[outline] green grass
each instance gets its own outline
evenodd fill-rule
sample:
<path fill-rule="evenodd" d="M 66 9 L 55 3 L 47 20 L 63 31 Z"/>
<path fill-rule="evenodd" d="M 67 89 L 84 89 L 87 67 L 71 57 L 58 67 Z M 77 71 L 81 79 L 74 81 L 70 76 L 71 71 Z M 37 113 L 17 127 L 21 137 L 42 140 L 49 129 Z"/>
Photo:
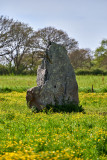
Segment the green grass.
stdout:
<path fill-rule="evenodd" d="M 79 88 L 79 92 L 84 92 L 89 93 L 87 92 L 92 92 L 92 86 L 93 84 L 93 88 L 94 92 L 99 93 L 103 92 L 107 92 L 107 76 L 103 76 L 99 75 L 101 76 L 97 75 L 99 76 L 90 75 L 87 75 L 83 76 L 76 76 Z"/>
<path fill-rule="evenodd" d="M 107 93 L 88 93 L 80 92 L 79 95 L 80 106 L 81 104 L 85 110 L 85 111 L 88 115 L 88 113 L 90 114 L 91 112 L 91 114 L 95 113 L 102 114 L 106 114 L 107 116 Z"/>
<path fill-rule="evenodd" d="M 23 159 L 23 155 L 29 159 L 30 154 L 32 160 L 32 156 L 39 159 L 67 159 L 73 158 L 82 159 L 101 159 L 106 158 L 107 151 L 106 144 L 107 140 L 106 133 L 107 135 L 106 129 L 106 125 L 107 125 L 105 116 L 92 115 L 74 114 L 52 114 L 54 115 L 48 114 L 48 115 L 41 113 L 37 114 L 33 114 L 29 112 L 25 112 L 25 114 L 20 114 L 12 112 L 10 113 L 6 112 L 0 116 L 1 122 L 0 120 L 1 125 L 0 132 L 0 153 L 2 158 L 6 157 L 6 153 L 8 153 L 8 158 L 18 156 L 18 158 Z"/>
<path fill-rule="evenodd" d="M 27 90 L 28 89 L 37 85 L 36 82 L 36 76 L 0 76 L 0 90 L 1 94 L 3 92 L 9 92 L 13 91 L 22 92 Z"/>
<path fill-rule="evenodd" d="M 35 76 L 1 76 L 0 81 L 1 89 L 6 87 L 12 89 L 8 94 L 4 89 L 4 93 L 0 93 L 0 160 L 32 160 L 36 159 L 63 160 L 61 159 L 67 160 L 71 159 L 76 160 L 107 160 L 107 93 L 97 93 L 102 90 L 98 90 L 98 92 L 94 93 L 79 92 L 80 105 L 82 105 L 85 110 L 86 114 L 80 113 L 44 113 L 38 113 L 34 114 L 26 105 L 26 92 L 21 92 L 25 89 L 32 87 L 36 85 L 35 80 Z M 79 84 L 79 88 L 85 88 L 91 87 L 92 83 L 96 80 L 96 84 L 93 84 L 96 90 L 101 88 L 102 83 L 101 76 L 77 76 L 77 80 Z M 104 80 L 104 84 L 106 79 L 107 78 L 105 75 Z M 96 85 L 98 77 L 100 79 Z M 103 89 L 105 86 L 103 84 Z M 24 87 L 21 91 L 20 89 Z M 19 90 L 17 90 L 18 86 Z"/>
<path fill-rule="evenodd" d="M 3 93 L 1 92 L 5 92 L 8 91 L 6 92 L 16 91 L 21 92 L 25 91 L 29 88 L 36 86 L 36 76 L 0 76 L 0 92 Z M 76 76 L 76 77 L 78 84 L 79 88 L 79 92 L 85 92 L 87 93 L 92 91 L 92 86 L 93 84 L 94 92 L 100 93 L 101 92 L 107 92 L 107 76 L 99 76 L 87 75 L 89 76 L 85 75 L 87 76 Z"/>

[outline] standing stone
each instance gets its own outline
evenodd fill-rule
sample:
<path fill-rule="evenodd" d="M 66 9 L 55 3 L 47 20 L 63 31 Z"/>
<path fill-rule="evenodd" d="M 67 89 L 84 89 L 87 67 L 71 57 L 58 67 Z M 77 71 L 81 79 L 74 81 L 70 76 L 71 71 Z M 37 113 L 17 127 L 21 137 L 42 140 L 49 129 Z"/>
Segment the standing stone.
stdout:
<path fill-rule="evenodd" d="M 27 91 L 27 95 L 26 98 L 29 108 L 31 108 L 34 106 L 35 106 L 40 110 L 44 108 L 47 104 L 50 104 L 55 105 L 56 101 L 59 105 L 62 105 L 63 103 L 67 104 L 72 102 L 76 104 L 78 104 L 79 101 L 78 96 L 78 86 L 76 80 L 74 71 L 69 58 L 67 55 L 67 51 L 66 50 L 62 45 L 56 44 L 52 42 L 50 46 L 47 49 L 43 61 L 42 59 L 42 64 L 38 67 L 37 74 L 37 87 L 32 88 Z"/>

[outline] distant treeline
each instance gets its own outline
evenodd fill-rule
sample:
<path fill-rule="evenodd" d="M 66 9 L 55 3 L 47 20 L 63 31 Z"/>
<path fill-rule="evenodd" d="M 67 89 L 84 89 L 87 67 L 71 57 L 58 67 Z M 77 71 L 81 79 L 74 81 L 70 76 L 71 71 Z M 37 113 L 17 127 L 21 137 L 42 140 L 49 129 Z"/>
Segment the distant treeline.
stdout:
<path fill-rule="evenodd" d="M 18 72 L 16 72 L 14 68 L 10 71 L 8 67 L 0 64 L 0 75 L 36 75 L 37 73 L 37 68 L 34 69 L 36 70 L 29 70 L 23 71 L 25 70 Z M 82 70 L 84 69 L 81 70 L 80 68 L 79 70 L 75 70 L 76 75 L 107 75 L 107 71 L 104 71 L 100 69 L 86 70 L 87 69 Z"/>
<path fill-rule="evenodd" d="M 107 75 L 107 71 L 104 71 L 100 69 L 96 69 L 92 70 L 78 70 L 76 71 L 76 75 Z"/>
<path fill-rule="evenodd" d="M 36 74 L 36 72 L 37 68 L 41 61 L 44 56 L 44 54 L 48 45 L 50 41 L 53 42 L 63 45 L 66 49 L 72 65 L 75 70 L 77 74 L 101 74 L 105 75 L 106 74 L 107 66 L 107 39 L 103 39 L 101 42 L 100 47 L 99 47 L 93 52 L 88 48 L 89 49 L 80 48 L 78 47 L 78 43 L 74 38 L 70 38 L 67 33 L 61 30 L 59 30 L 53 27 L 46 27 L 37 31 L 35 31 L 30 27 L 28 25 L 18 21 L 15 21 L 6 17 L 2 16 L 0 16 L 0 75 L 7 74 L 20 74 L 24 75 L 29 74 Z"/>

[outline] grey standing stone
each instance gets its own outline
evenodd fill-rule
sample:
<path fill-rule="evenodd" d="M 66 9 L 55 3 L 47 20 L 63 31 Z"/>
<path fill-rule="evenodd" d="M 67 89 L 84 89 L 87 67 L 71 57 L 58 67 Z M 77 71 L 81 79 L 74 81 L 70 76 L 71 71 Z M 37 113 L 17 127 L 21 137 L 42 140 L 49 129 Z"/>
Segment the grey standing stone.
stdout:
<path fill-rule="evenodd" d="M 78 86 L 76 80 L 75 74 L 73 68 L 67 55 L 67 51 L 66 50 L 63 46 L 52 42 L 50 46 L 47 49 L 43 61 L 42 59 L 42 64 L 38 67 L 37 74 L 37 87 L 34 87 L 28 90 L 27 93 L 26 98 L 29 108 L 31 108 L 34 106 L 35 106 L 40 110 L 44 108 L 47 104 L 50 104 L 55 105 L 56 101 L 60 105 L 72 102 L 76 104 L 78 104 L 79 101 L 78 96 Z"/>

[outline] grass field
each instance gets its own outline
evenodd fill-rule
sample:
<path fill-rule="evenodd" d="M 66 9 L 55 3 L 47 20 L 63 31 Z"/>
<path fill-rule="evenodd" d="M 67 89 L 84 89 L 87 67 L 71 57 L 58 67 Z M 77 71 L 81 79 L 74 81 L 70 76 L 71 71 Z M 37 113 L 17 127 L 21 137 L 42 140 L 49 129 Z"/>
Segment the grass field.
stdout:
<path fill-rule="evenodd" d="M 0 76 L 0 160 L 30 160 L 39 159 L 63 160 L 61 159 L 67 160 L 71 159 L 76 160 L 107 160 L 107 76 L 77 76 L 77 79 L 79 87 L 79 99 L 81 104 L 85 110 L 86 114 L 80 113 L 47 113 L 35 113 L 37 114 L 32 113 L 30 109 L 27 108 L 26 101 L 26 89 L 31 87 L 36 86 L 36 80 L 35 76 Z M 91 88 L 93 84 L 94 89 L 94 93 L 91 93 Z"/>
<path fill-rule="evenodd" d="M 29 88 L 36 86 L 36 76 L 0 76 L 0 92 L 5 92 L 16 91 L 21 92 L 25 91 Z M 107 92 L 107 76 L 93 76 L 87 75 L 89 76 L 76 76 L 76 77 L 78 84 L 79 88 L 79 92 L 91 92 L 92 86 L 93 84 L 94 92 Z"/>

